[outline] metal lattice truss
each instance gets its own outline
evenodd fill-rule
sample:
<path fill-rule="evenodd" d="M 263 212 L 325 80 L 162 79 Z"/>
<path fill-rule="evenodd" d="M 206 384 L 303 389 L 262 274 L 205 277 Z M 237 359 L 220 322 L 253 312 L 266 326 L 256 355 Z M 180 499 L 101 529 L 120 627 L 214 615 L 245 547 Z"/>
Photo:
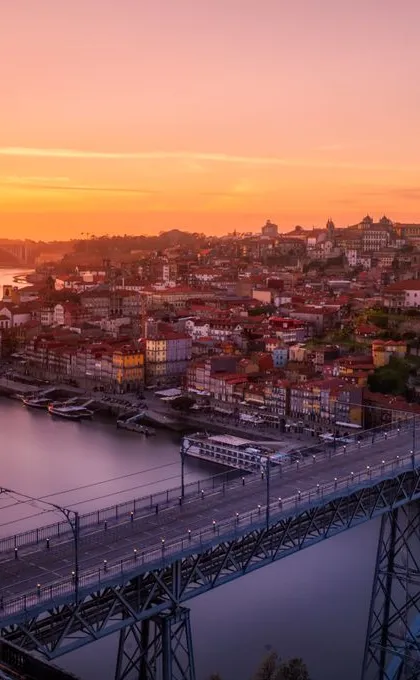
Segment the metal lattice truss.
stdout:
<path fill-rule="evenodd" d="M 153 568 L 139 565 L 139 571 L 92 592 L 81 591 L 79 603 L 62 604 L 36 612 L 33 616 L 22 614 L 21 619 L 3 627 L 0 634 L 23 648 L 35 649 L 50 658 L 54 658 L 95 640 L 147 619 L 178 609 L 180 605 L 193 597 L 314 544 L 408 503 L 420 497 L 420 473 L 416 470 L 403 473 L 397 478 L 380 481 L 376 486 L 348 490 L 350 495 L 320 500 L 318 505 L 312 503 L 302 507 L 298 503 L 294 512 L 271 518 L 268 530 L 263 521 L 252 530 L 241 535 L 240 527 L 229 535 L 215 537 L 213 544 L 204 545 L 193 554 L 185 554 L 165 560 Z"/>
<path fill-rule="evenodd" d="M 115 680 L 128 680 L 135 677 L 139 680 L 153 680 L 157 677 L 167 680 L 195 680 L 195 674 L 189 611 L 185 608 L 179 608 L 171 614 L 151 618 L 124 628 L 120 633 Z"/>
<path fill-rule="evenodd" d="M 385 514 L 382 520 L 373 588 L 365 653 L 363 680 L 417 680 L 420 676 L 420 509 L 418 501 Z"/>

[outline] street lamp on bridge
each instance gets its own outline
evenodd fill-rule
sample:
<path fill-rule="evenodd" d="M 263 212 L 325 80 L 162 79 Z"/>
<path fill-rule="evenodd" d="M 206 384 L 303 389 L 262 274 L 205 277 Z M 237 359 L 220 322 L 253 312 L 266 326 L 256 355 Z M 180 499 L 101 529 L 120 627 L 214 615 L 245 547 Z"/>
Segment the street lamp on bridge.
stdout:
<path fill-rule="evenodd" d="M 184 437 L 183 436 L 181 443 L 180 451 L 181 455 L 181 498 L 183 501 L 185 494 L 185 458 L 189 450 L 194 444 Z"/>
<path fill-rule="evenodd" d="M 0 494 L 13 494 L 26 500 L 44 504 L 54 510 L 60 512 L 64 516 L 72 531 L 74 543 L 74 572 L 72 572 L 75 589 L 75 600 L 77 605 L 79 598 L 79 552 L 80 530 L 80 517 L 79 512 L 42 499 L 36 498 L 8 488 L 0 487 Z M 49 549 L 50 539 L 47 539 L 47 546 Z"/>

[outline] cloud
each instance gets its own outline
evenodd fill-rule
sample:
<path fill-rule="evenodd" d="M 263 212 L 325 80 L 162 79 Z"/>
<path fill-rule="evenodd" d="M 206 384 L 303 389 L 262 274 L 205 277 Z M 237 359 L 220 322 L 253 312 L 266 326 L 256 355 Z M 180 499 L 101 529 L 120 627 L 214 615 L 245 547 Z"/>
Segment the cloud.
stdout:
<path fill-rule="evenodd" d="M 373 197 L 378 197 L 383 198 L 387 197 L 398 198 L 406 200 L 420 201 L 420 187 L 384 187 L 382 188 L 375 189 L 359 192 L 366 196 Z"/>
<path fill-rule="evenodd" d="M 286 158 L 279 156 L 255 156 L 233 155 L 223 153 L 178 151 L 153 151 L 135 152 L 101 151 L 59 148 L 15 147 L 0 147 L 0 156 L 11 157 L 78 160 L 140 161 L 168 161 L 175 160 L 190 164 L 190 170 L 195 163 L 212 163 L 255 166 L 273 166 L 295 168 L 320 169 L 350 169 L 369 172 L 377 171 L 398 172 L 396 171 L 419 172 L 419 168 L 415 166 L 403 166 L 374 164 L 356 162 L 298 158 Z M 322 148 L 328 150 L 337 149 L 338 147 L 331 146 Z"/>
<path fill-rule="evenodd" d="M 195 162 L 206 161 L 223 163 L 265 165 L 287 165 L 288 161 L 278 157 L 266 157 L 231 155 L 219 153 L 176 151 L 125 152 L 118 152 L 83 150 L 67 149 L 22 147 L 1 147 L 0 155 L 14 157 L 81 159 L 122 160 L 177 160 Z"/>
<path fill-rule="evenodd" d="M 67 177 L 59 177 L 55 176 L 51 177 L 39 176 L 9 176 L 1 177 L 0 175 L 0 182 L 10 184 L 16 184 L 39 183 L 43 184 L 46 183 L 53 183 L 57 182 L 62 183 L 68 182 L 71 180 Z"/>
<path fill-rule="evenodd" d="M 65 184 L 71 180 L 65 177 L 42 177 L 0 177 L 0 184 L 4 183 L 8 185 L 31 189 L 63 192 L 98 192 L 109 193 L 128 194 L 147 195 L 160 193 L 158 191 L 141 188 L 131 187 L 117 187 L 75 184 Z"/>
<path fill-rule="evenodd" d="M 96 192 L 111 193 L 128 194 L 147 195 L 158 194 L 158 191 L 139 188 L 123 187 L 90 186 L 88 185 L 34 185 L 26 185 L 31 188 L 32 188 L 62 191 L 77 192 Z"/>
<path fill-rule="evenodd" d="M 205 162 L 242 165 L 262 166 L 303 167 L 311 168 L 328 167 L 356 168 L 365 167 L 357 164 L 341 162 L 285 158 L 277 156 L 255 156 L 233 155 L 223 153 L 176 151 L 117 152 L 54 148 L 17 147 L 0 147 L 0 156 L 32 158 L 104 160 L 119 161 L 131 160 L 138 161 L 160 161 L 177 160 L 194 164 Z"/>

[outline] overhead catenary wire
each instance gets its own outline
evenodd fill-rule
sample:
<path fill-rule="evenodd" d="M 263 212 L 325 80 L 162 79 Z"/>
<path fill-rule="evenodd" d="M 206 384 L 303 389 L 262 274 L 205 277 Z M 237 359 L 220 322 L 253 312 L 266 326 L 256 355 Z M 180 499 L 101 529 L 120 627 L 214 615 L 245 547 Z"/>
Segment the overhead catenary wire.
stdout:
<path fill-rule="evenodd" d="M 50 508 L 43 510 L 37 506 L 37 502 L 42 503 L 42 498 L 31 500 L 27 499 L 21 500 L 16 500 L 16 502 L 7 506 L 0 507 L 0 511 L 7 508 L 12 508 L 22 504 L 29 505 L 41 511 L 34 515 L 17 518 L 0 524 L 0 528 L 48 514 L 54 513 L 54 508 Z M 120 495 L 144 488 L 156 484 L 156 480 L 151 480 L 145 484 L 115 491 L 99 496 L 93 497 L 72 503 L 72 507 L 79 506 L 88 503 L 92 503 L 96 501 Z M 158 480 L 162 483 L 174 480 L 179 478 L 178 474 Z M 80 488 L 87 488 L 92 485 L 88 485 Z M 164 492 L 162 491 L 155 491 L 156 494 Z M 122 500 L 119 502 L 123 503 L 126 502 Z M 11 492 L 9 495 L 13 497 Z"/>
<path fill-rule="evenodd" d="M 87 485 L 82 485 L 68 489 L 41 496 L 37 500 L 41 501 L 44 500 L 86 489 L 91 488 L 121 480 L 131 478 L 138 475 L 157 471 L 162 469 L 179 465 L 179 462 L 173 462 L 139 471 L 138 472 L 130 473 L 92 483 Z M 3 510 L 11 508 L 21 504 L 28 504 L 28 499 L 24 500 L 16 499 L 16 502 L 8 505 L 0 506 L 0 509 Z M 145 486 L 147 486 L 151 483 L 156 483 L 156 479 L 152 482 L 148 482 Z M 159 481 L 164 481 L 167 479 L 172 479 L 175 477 L 169 477 Z M 144 485 L 142 485 L 135 488 L 140 488 Z M 116 491 L 115 494 L 120 492 Z"/>

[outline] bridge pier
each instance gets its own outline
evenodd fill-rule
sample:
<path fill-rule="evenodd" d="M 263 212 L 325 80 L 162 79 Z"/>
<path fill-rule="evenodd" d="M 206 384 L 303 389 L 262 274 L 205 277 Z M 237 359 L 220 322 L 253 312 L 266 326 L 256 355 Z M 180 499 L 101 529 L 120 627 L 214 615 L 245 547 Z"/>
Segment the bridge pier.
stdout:
<path fill-rule="evenodd" d="M 364 658 L 362 680 L 417 680 L 420 676 L 420 506 L 417 500 L 383 515 L 381 523 Z"/>
<path fill-rule="evenodd" d="M 189 608 L 179 607 L 171 613 L 160 615 L 126 627 L 121 631 L 119 641 L 115 676 L 115 680 L 196 680 L 193 652 Z"/>

